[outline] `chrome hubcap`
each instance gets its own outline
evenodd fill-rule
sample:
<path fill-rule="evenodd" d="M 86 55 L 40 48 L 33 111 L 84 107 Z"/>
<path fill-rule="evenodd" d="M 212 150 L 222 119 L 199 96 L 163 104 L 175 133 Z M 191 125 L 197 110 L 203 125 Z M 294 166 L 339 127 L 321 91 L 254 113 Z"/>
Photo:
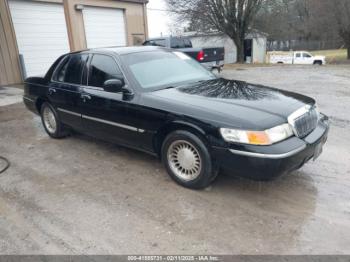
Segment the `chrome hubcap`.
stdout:
<path fill-rule="evenodd" d="M 43 116 L 44 124 L 49 133 L 53 133 L 52 134 L 56 132 L 57 125 L 56 120 L 54 114 L 50 108 L 49 107 L 45 107 L 43 112 Z"/>
<path fill-rule="evenodd" d="M 202 163 L 200 155 L 197 150 L 192 144 L 188 142 L 183 140 L 179 140 L 172 143 L 169 148 L 167 153 L 169 166 L 175 175 L 184 180 L 188 181 L 196 179 L 199 175 L 201 171 L 202 167 Z"/>

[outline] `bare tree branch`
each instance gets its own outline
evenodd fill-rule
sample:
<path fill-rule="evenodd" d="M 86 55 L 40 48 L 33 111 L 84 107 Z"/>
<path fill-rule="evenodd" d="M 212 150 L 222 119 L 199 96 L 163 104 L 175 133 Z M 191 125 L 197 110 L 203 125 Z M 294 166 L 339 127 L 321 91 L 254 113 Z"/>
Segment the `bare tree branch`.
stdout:
<path fill-rule="evenodd" d="M 262 6 L 262 3 L 267 0 L 167 0 L 168 5 L 171 10 L 177 14 L 178 18 L 184 21 L 188 21 L 192 30 L 205 32 L 212 31 L 218 31 L 223 33 L 230 37 L 235 43 L 237 47 L 237 54 L 238 62 L 244 62 L 244 40 L 247 33 L 250 28 L 257 13 Z"/>

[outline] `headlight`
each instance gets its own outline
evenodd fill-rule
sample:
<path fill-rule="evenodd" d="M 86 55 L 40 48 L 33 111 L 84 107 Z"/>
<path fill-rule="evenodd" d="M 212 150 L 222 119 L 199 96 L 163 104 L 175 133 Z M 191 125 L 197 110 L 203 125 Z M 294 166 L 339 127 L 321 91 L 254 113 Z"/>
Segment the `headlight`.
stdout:
<path fill-rule="evenodd" d="M 283 124 L 264 131 L 253 131 L 241 130 L 225 128 L 220 128 L 220 132 L 225 141 L 230 142 L 258 145 L 270 145 L 286 139 L 292 136 L 293 132 L 292 127 L 288 124 Z"/>

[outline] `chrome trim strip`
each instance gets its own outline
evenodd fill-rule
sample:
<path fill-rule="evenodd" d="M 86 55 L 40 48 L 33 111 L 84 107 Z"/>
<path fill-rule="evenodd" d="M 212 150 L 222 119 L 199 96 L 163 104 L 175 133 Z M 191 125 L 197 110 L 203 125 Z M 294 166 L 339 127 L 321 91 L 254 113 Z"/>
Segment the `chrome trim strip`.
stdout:
<path fill-rule="evenodd" d="M 139 130 L 138 128 L 126 125 L 113 122 L 105 120 L 98 118 L 88 116 L 84 115 L 82 115 L 83 118 L 99 122 L 115 126 L 127 129 L 133 131 L 138 132 Z"/>
<path fill-rule="evenodd" d="M 67 110 L 61 108 L 57 108 L 57 110 L 62 112 L 77 116 L 87 119 L 103 123 L 119 127 L 133 131 L 143 133 L 145 132 L 145 130 L 130 126 L 109 121 L 98 118 L 92 117 L 86 115 L 82 115 L 78 113 Z"/>
<path fill-rule="evenodd" d="M 62 112 L 76 116 L 82 117 L 81 116 L 81 114 L 71 111 L 60 108 L 57 108 L 57 110 Z"/>
<path fill-rule="evenodd" d="M 243 151 L 231 149 L 229 149 L 231 153 L 237 154 L 240 155 L 258 158 L 278 159 L 286 158 L 290 156 L 294 155 L 300 152 L 306 148 L 306 144 L 301 147 L 286 153 L 280 154 L 270 154 L 256 153 Z"/>
<path fill-rule="evenodd" d="M 25 96 L 23 96 L 23 99 L 27 100 L 31 102 L 35 102 L 36 101 Z"/>

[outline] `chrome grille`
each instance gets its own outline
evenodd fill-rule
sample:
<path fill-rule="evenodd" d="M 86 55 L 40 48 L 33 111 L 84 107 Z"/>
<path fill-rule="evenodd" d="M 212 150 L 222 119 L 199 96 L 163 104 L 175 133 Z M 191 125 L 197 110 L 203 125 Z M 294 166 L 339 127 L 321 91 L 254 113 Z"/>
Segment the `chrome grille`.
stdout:
<path fill-rule="evenodd" d="M 296 136 L 302 138 L 308 135 L 309 134 L 316 128 L 318 120 L 318 114 L 317 109 L 313 106 L 314 107 L 308 106 L 306 106 L 302 108 L 293 113 L 288 119 L 289 123 L 293 126 L 293 130 Z"/>

